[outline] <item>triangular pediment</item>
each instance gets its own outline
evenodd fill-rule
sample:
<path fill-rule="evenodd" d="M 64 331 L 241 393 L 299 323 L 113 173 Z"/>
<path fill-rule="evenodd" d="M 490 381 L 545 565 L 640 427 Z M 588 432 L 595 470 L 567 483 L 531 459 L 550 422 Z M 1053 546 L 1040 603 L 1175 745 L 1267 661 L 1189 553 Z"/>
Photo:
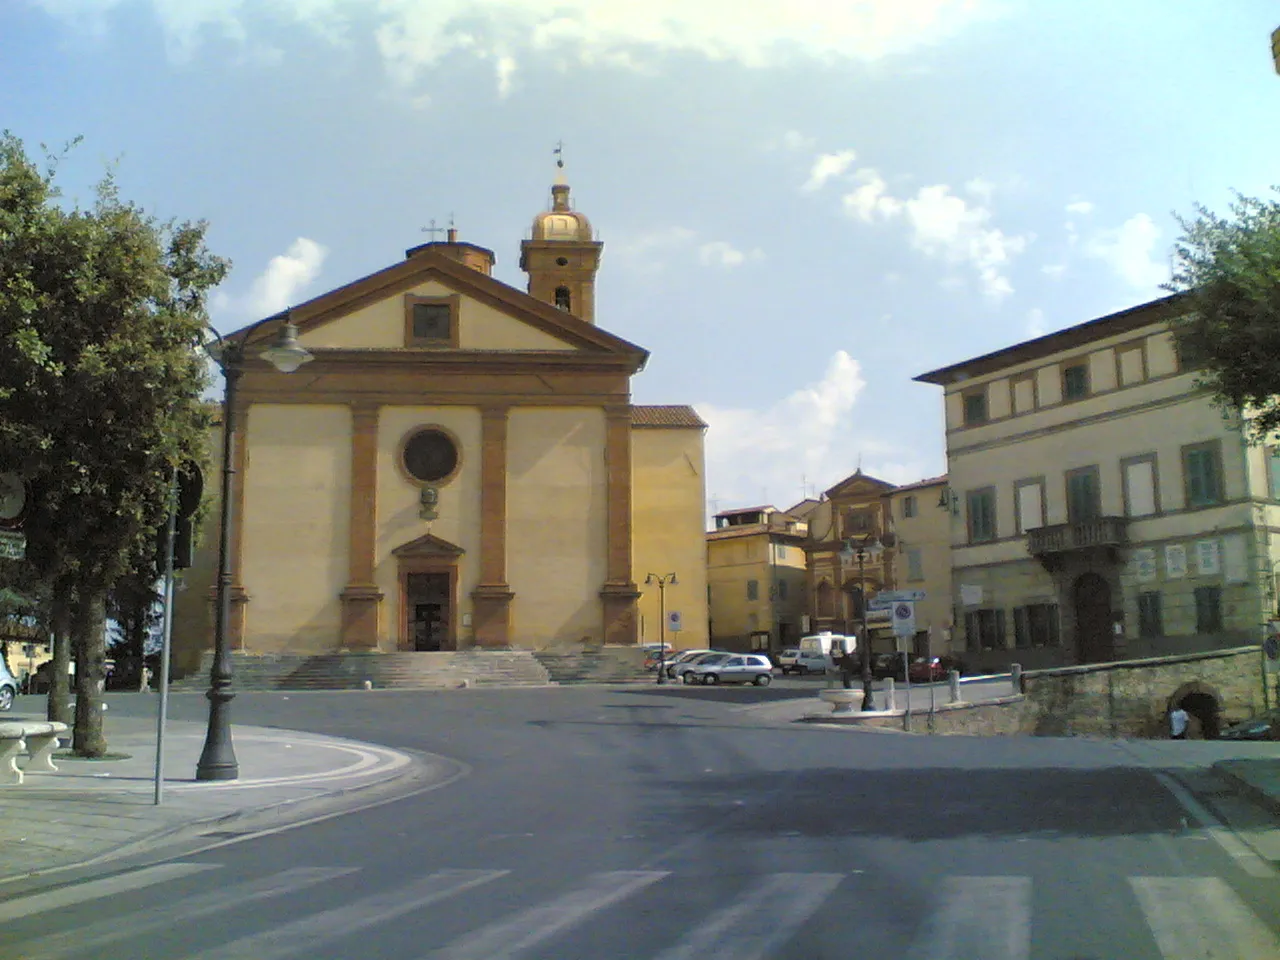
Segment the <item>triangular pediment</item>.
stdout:
<path fill-rule="evenodd" d="M 877 496 L 891 490 L 896 489 L 896 485 L 858 471 L 826 491 L 826 498 L 831 499 L 864 496 Z"/>
<path fill-rule="evenodd" d="M 398 558 L 412 559 L 433 558 L 454 558 L 462 555 L 466 552 L 460 547 L 435 535 L 429 533 L 423 535 L 396 548 L 392 551 L 392 555 Z"/>
<path fill-rule="evenodd" d="M 461 342 L 440 354 L 492 353 L 555 354 L 617 360 L 638 371 L 649 354 L 642 348 L 494 278 L 429 249 L 375 273 L 311 299 L 261 324 L 244 328 L 231 336 L 248 336 L 253 343 L 267 342 L 275 336 L 279 324 L 287 320 L 298 326 L 300 341 L 310 349 L 404 349 L 403 322 L 405 296 L 416 293 L 464 300 Z M 488 323 L 485 336 L 469 340 L 466 324 Z"/>

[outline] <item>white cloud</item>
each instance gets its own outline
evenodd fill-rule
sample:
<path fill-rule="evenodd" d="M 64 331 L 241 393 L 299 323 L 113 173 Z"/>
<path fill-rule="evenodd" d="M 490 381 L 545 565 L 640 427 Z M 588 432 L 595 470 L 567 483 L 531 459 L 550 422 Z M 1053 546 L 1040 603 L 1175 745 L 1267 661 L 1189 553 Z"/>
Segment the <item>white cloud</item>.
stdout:
<path fill-rule="evenodd" d="M 857 156 L 853 150 L 844 150 L 836 153 L 820 154 L 813 164 L 808 179 L 801 189 L 806 192 L 812 192 L 820 190 L 831 178 L 845 174 Z"/>
<path fill-rule="evenodd" d="M 779 499 L 778 506 L 785 507 L 799 500 L 802 475 L 825 488 L 853 470 L 857 455 L 856 446 L 851 443 L 852 411 L 866 385 L 859 363 L 841 349 L 830 360 L 822 379 L 785 397 L 766 409 L 724 408 L 699 402 L 696 409 L 708 424 L 707 443 L 708 492 L 725 504 L 757 503 L 762 497 Z"/>
<path fill-rule="evenodd" d="M 1067 269 L 1067 264 L 1062 263 L 1056 264 L 1046 264 L 1041 267 L 1041 272 L 1053 280 L 1059 280 L 1064 276 Z"/>
<path fill-rule="evenodd" d="M 1107 262 L 1119 277 L 1137 289 L 1150 290 L 1169 280 L 1170 268 L 1166 259 L 1157 259 L 1154 255 L 1161 232 L 1149 215 L 1139 212 L 1117 228 L 1101 231 L 1086 243 L 1084 249 L 1087 255 Z"/>
<path fill-rule="evenodd" d="M 1093 211 L 1094 206 L 1092 202 L 1084 200 L 1068 203 L 1065 208 L 1065 212 L 1075 215 L 1088 215 Z"/>
<path fill-rule="evenodd" d="M 628 237 L 624 236 L 612 244 L 613 256 L 629 268 L 640 272 L 655 273 L 663 270 L 674 262 L 696 262 L 702 265 L 731 269 L 750 261 L 764 260 L 765 253 L 759 248 L 743 250 L 724 240 L 700 240 L 698 232 L 683 226 L 666 226 Z"/>
<path fill-rule="evenodd" d="M 264 272 L 255 279 L 243 303 L 244 308 L 253 315 L 265 316 L 278 312 L 300 301 L 299 293 L 318 276 L 328 251 L 324 246 L 312 240 L 299 237 L 285 253 L 272 258 Z"/>
<path fill-rule="evenodd" d="M 768 145 L 770 149 L 783 149 L 796 152 L 809 151 L 816 145 L 816 139 L 794 130 L 788 130 L 778 139 L 771 141 Z"/>
<path fill-rule="evenodd" d="M 994 193 L 995 185 L 989 181 L 981 178 L 973 178 L 965 183 L 965 190 L 985 203 L 989 203 Z"/>
<path fill-rule="evenodd" d="M 499 57 L 496 64 L 496 69 L 498 84 L 498 92 L 500 97 L 505 98 L 510 94 L 512 87 L 512 78 L 517 68 L 517 64 L 514 58 L 505 55 Z"/>
<path fill-rule="evenodd" d="M 977 272 L 983 292 L 990 298 L 1001 299 L 1014 291 L 1005 273 L 1012 259 L 1026 248 L 1027 237 L 1008 235 L 990 224 L 992 214 L 986 207 L 971 206 L 963 199 L 952 194 L 946 185 L 934 185 L 919 189 L 917 196 L 905 202 L 906 216 L 912 227 L 912 245 L 926 254 L 937 256 L 954 263 L 968 263 Z"/>
<path fill-rule="evenodd" d="M 241 0 L 149 0 L 174 53 L 190 52 L 210 33 L 244 43 L 257 24 L 249 14 L 268 9 L 272 18 L 299 21 L 333 44 L 351 35 L 355 23 L 369 24 L 389 74 L 401 84 L 413 84 L 445 56 L 457 52 L 497 61 L 500 50 L 543 55 L 565 62 L 608 63 L 623 67 L 641 67 L 656 54 L 680 53 L 757 68 L 775 66 L 801 57 L 825 61 L 873 61 L 932 45 L 988 12 L 994 4 L 977 0 L 845 0 L 837 5 L 826 0 L 698 0 L 650 0 L 645 4 L 578 0 L 429 0 L 281 0 L 249 4 Z M 123 4 L 123 0 L 99 0 L 96 5 L 70 0 L 34 0 L 44 8 L 78 26 L 87 20 L 101 28 L 105 12 Z"/>
<path fill-rule="evenodd" d="M 1037 338 L 1046 334 L 1047 330 L 1044 313 L 1042 309 L 1038 308 L 1034 308 L 1028 312 L 1026 320 L 1026 335 L 1030 338 Z"/>
<path fill-rule="evenodd" d="M 902 211 L 902 202 L 887 194 L 887 183 L 876 170 L 869 168 L 856 171 L 854 178 L 860 185 L 842 197 L 843 208 L 850 215 L 867 222 L 873 222 L 878 214 L 882 219 L 890 219 Z"/>
<path fill-rule="evenodd" d="M 748 260 L 757 261 L 764 259 L 764 253 L 758 248 L 745 252 L 738 249 L 726 241 L 712 241 L 702 244 L 698 249 L 698 259 L 704 265 L 714 265 L 730 268 L 740 266 Z"/>

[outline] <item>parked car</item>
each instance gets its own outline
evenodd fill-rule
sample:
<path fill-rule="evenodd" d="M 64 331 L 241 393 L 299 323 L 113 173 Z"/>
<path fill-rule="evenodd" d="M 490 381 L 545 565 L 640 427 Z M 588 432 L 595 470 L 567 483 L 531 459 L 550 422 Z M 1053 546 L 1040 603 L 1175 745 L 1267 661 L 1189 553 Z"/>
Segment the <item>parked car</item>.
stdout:
<path fill-rule="evenodd" d="M 758 686 L 767 686 L 771 681 L 773 667 L 768 658 L 761 655 L 744 654 L 740 655 L 726 655 L 724 659 L 705 658 L 692 666 L 684 675 L 684 683 L 716 684 L 721 683 L 753 683 Z"/>
<path fill-rule="evenodd" d="M 899 653 L 881 653 L 873 655 L 871 663 L 872 678 L 880 680 L 890 678 L 900 682 L 904 679 L 903 655 Z"/>
<path fill-rule="evenodd" d="M 909 675 L 912 683 L 925 683 L 936 682 L 946 679 L 949 671 L 943 666 L 941 658 L 937 657 L 914 657 L 909 664 Z"/>
<path fill-rule="evenodd" d="M 683 679 L 687 682 L 686 674 L 696 665 L 707 661 L 718 662 L 733 655 L 722 651 L 702 652 L 694 657 L 675 665 L 668 671 L 668 675 L 674 679 Z"/>
<path fill-rule="evenodd" d="M 3 658 L 0 656 L 0 711 L 11 710 L 14 699 L 18 692 L 18 681 L 9 670 Z"/>
<path fill-rule="evenodd" d="M 660 644 L 650 644 L 643 647 L 644 663 L 644 668 L 648 670 L 656 670 L 663 660 L 669 660 L 676 655 L 670 643 L 664 645 Z"/>
<path fill-rule="evenodd" d="M 718 652 L 705 648 L 680 651 L 668 657 L 665 662 L 664 672 L 667 677 L 678 678 L 676 668 L 708 653 Z"/>
<path fill-rule="evenodd" d="M 778 658 L 778 666 L 784 676 L 793 672 L 802 673 L 804 669 L 799 665 L 800 651 L 796 648 L 787 648 L 782 650 Z"/>
<path fill-rule="evenodd" d="M 1221 731 L 1218 738 L 1230 740 L 1256 740 L 1263 741 L 1271 739 L 1271 730 L 1273 722 L 1280 717 L 1280 709 L 1273 709 L 1250 719 L 1235 724 Z"/>

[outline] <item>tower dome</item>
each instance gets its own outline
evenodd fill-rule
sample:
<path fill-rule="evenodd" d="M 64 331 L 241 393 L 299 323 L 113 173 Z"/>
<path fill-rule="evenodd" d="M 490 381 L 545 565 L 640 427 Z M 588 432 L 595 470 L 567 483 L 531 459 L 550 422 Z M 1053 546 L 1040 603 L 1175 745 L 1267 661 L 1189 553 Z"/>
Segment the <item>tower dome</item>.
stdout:
<path fill-rule="evenodd" d="M 570 204 L 570 188 L 567 183 L 558 182 L 552 186 L 552 209 L 538 214 L 534 219 L 532 227 L 532 239 L 536 241 L 590 241 L 594 240 L 591 224 L 585 215 L 572 210 Z"/>

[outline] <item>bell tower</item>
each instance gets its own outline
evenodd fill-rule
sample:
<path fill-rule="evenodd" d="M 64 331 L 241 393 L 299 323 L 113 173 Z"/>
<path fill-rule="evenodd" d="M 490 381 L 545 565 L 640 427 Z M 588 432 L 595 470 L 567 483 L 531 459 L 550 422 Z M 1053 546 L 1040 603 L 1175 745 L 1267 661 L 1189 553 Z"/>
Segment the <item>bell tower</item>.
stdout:
<path fill-rule="evenodd" d="M 594 323 L 594 284 L 603 244 L 594 239 L 591 225 L 586 216 L 573 210 L 570 201 L 570 189 L 560 169 L 553 187 L 551 209 L 538 214 L 533 221 L 531 239 L 522 240 L 520 266 L 528 275 L 528 292 L 534 297 L 566 311 L 589 323 Z M 557 166 L 563 168 L 563 161 L 558 161 Z"/>

